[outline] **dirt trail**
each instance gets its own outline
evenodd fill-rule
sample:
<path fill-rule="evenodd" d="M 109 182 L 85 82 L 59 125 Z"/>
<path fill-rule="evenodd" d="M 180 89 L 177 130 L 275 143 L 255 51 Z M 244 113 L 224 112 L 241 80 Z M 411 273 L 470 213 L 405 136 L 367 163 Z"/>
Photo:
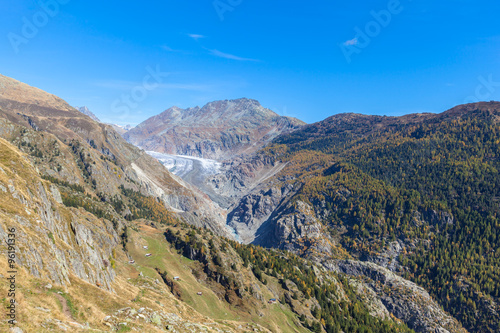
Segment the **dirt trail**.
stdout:
<path fill-rule="evenodd" d="M 64 297 L 59 294 L 55 294 L 62 306 L 62 310 L 65 315 L 70 319 L 74 320 L 71 311 L 68 306 L 67 301 Z"/>

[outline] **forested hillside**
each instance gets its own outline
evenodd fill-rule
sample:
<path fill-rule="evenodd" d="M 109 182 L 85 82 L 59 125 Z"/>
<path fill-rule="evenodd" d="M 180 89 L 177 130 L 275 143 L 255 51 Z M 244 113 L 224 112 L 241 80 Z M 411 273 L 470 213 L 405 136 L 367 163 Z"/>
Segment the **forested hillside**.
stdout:
<path fill-rule="evenodd" d="M 205 230 L 190 227 L 186 225 L 176 224 L 166 228 L 165 237 L 181 254 L 197 262 L 200 266 L 197 272 L 198 279 L 223 286 L 222 296 L 232 304 L 247 311 L 254 307 L 260 291 L 253 280 L 255 279 L 262 284 L 261 288 L 268 288 L 275 291 L 274 295 L 276 302 L 288 306 L 298 318 L 298 323 L 313 332 L 326 332 L 330 333 L 347 332 L 414 332 L 405 325 L 387 318 L 379 318 L 370 313 L 368 306 L 352 286 L 346 275 L 331 272 L 291 253 L 278 250 L 269 250 L 255 245 L 245 245 L 226 239 L 214 236 Z"/>
<path fill-rule="evenodd" d="M 282 182 L 300 185 L 300 189 L 290 202 L 305 202 L 314 208 L 314 214 L 326 227 L 332 240 L 336 240 L 351 254 L 363 260 L 381 262 L 391 245 L 401 247 L 391 262 L 385 264 L 402 276 L 415 282 L 427 289 L 442 306 L 472 332 L 498 332 L 500 328 L 498 298 L 500 294 L 500 222 L 498 218 L 500 195 L 500 103 L 492 102 L 460 106 L 441 114 L 412 115 L 401 117 L 381 117 L 350 114 L 338 115 L 278 138 L 261 153 L 290 164 L 277 178 Z M 282 241 L 274 237 L 273 241 L 286 247 Z"/>

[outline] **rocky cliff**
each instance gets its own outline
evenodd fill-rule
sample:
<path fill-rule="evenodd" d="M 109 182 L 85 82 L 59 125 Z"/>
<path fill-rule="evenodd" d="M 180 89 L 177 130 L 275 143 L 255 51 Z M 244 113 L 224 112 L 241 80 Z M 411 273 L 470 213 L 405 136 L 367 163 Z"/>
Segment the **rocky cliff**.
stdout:
<path fill-rule="evenodd" d="M 457 320 L 445 312 L 435 300 L 433 300 L 426 290 L 388 270 L 373 263 L 348 260 L 343 261 L 327 261 L 323 263 L 328 269 L 343 273 L 356 278 L 352 283 L 357 286 L 358 290 L 372 306 L 372 313 L 385 316 L 389 313 L 408 324 L 408 326 L 418 332 L 431 332 L 448 333 L 453 332 L 462 333 L 467 332 L 457 321 Z"/>
<path fill-rule="evenodd" d="M 119 245 L 119 238 L 115 227 L 108 221 L 102 220 L 83 210 L 71 209 L 64 206 L 57 186 L 41 179 L 35 166 L 13 146 L 3 139 L 0 139 L 0 217 L 0 238 L 6 241 L 9 228 L 15 228 L 18 265 L 24 267 L 33 277 L 49 280 L 59 285 L 69 284 L 71 274 L 93 285 L 98 285 L 110 291 L 115 278 L 115 273 L 111 266 L 104 264 L 113 256 L 112 251 Z"/>

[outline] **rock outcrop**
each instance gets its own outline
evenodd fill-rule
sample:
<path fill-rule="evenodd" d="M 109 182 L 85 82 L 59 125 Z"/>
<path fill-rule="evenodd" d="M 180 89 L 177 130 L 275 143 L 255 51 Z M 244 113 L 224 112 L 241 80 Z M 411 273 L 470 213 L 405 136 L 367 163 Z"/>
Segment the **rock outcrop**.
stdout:
<path fill-rule="evenodd" d="M 26 268 L 33 277 L 49 280 L 58 285 L 70 284 L 70 276 L 73 275 L 91 284 L 98 285 L 110 291 L 116 274 L 109 262 L 113 257 L 113 251 L 120 243 L 118 235 L 111 222 L 101 219 L 81 209 L 68 208 L 62 204 L 60 194 L 57 188 L 39 177 L 35 167 L 16 151 L 15 147 L 0 138 L 0 150 L 2 158 L 0 164 L 0 236 L 2 243 L 0 250 L 6 257 L 7 249 L 5 245 L 10 228 L 15 228 L 17 265 Z"/>
<path fill-rule="evenodd" d="M 373 313 L 383 317 L 390 313 L 407 324 L 411 328 L 417 332 L 440 333 L 463 333 L 467 332 L 458 322 L 457 320 L 442 310 L 439 304 L 434 301 L 426 290 L 413 283 L 386 269 L 373 263 L 350 260 L 337 261 L 329 260 L 323 263 L 325 267 L 330 270 L 346 274 L 356 279 L 353 283 L 358 286 L 358 291 L 370 302 Z"/>

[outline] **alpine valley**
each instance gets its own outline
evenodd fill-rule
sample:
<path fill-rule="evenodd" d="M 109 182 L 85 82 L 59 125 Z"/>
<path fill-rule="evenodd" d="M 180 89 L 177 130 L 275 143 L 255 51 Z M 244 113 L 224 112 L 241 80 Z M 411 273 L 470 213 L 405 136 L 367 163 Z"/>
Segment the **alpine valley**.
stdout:
<path fill-rule="evenodd" d="M 164 332 L 451 332 L 500 332 L 500 220 L 500 102 L 461 105 L 439 114 L 412 114 L 399 117 L 338 114 L 314 124 L 279 115 L 250 99 L 225 100 L 185 109 L 173 107 L 131 129 L 104 124 L 86 107 L 77 109 L 55 96 L 0 74 L 0 273 L 0 290 L 12 288 L 6 272 L 15 271 L 15 319 L 22 332 Z M 0 331 L 8 332 L 11 319 L 4 310 L 0 315 Z M 10 297 L 1 296 L 4 308 L 11 305 Z M 14 250 L 15 265 L 7 260 Z M 15 239 L 15 246 L 7 247 L 8 239 Z"/>

